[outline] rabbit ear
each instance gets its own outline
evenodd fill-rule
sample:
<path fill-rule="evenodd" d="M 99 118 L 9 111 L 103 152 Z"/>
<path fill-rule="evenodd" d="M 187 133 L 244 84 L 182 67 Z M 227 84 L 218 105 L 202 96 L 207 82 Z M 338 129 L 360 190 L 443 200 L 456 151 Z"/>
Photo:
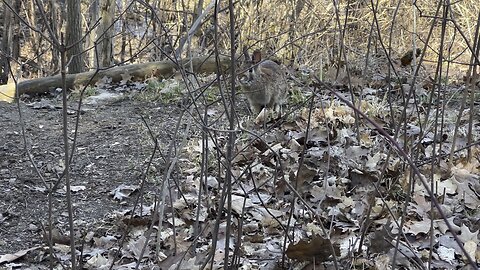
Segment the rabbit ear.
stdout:
<path fill-rule="evenodd" d="M 260 50 L 256 50 L 253 52 L 252 59 L 253 64 L 256 64 L 260 62 L 261 60 L 261 52 Z"/>

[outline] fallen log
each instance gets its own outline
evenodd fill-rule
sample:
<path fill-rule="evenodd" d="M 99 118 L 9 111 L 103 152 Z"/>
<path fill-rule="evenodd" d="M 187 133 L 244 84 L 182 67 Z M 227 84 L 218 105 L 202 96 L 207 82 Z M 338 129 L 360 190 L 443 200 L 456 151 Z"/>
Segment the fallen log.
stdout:
<path fill-rule="evenodd" d="M 94 84 L 103 77 L 109 77 L 114 83 L 119 82 L 125 77 L 131 76 L 131 80 L 136 81 L 140 81 L 150 77 L 167 78 L 173 76 L 178 69 L 178 65 L 170 60 L 113 67 L 105 70 L 93 71 L 75 74 L 66 74 L 66 81 L 67 88 L 72 89 L 76 86 Z M 14 82 L 0 86 L 0 101 L 12 102 L 17 90 L 19 95 L 24 94 L 32 94 L 45 93 L 52 89 L 58 88 L 62 88 L 62 78 L 60 74 L 54 76 L 34 79 L 18 82 L 16 90 Z M 214 57 L 200 57 L 189 59 L 181 60 L 181 66 L 188 70 L 192 67 L 192 71 L 197 74 L 203 74 L 216 72 L 217 68 L 217 64 Z M 229 58 L 225 57 L 220 57 L 220 70 L 224 71 L 228 69 L 230 62 Z"/>

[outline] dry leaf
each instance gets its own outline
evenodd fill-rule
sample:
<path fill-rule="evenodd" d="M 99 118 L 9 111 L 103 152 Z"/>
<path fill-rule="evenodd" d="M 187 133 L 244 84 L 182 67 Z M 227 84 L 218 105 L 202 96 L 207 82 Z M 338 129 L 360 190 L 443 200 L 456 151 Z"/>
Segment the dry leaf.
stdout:
<path fill-rule="evenodd" d="M 292 244 L 287 248 L 286 255 L 291 259 L 302 261 L 310 261 L 314 259 L 321 262 L 326 261 L 330 255 L 332 255 L 331 249 L 332 245 L 335 251 L 336 255 L 340 254 L 339 244 L 333 244 L 329 239 L 325 239 L 320 236 L 315 236 L 312 240 L 308 242 L 305 240 L 301 240 L 296 244 Z"/>
<path fill-rule="evenodd" d="M 35 250 L 39 248 L 40 247 L 36 247 L 32 248 L 19 251 L 13 254 L 5 254 L 0 256 L 0 264 L 7 262 L 11 262 L 22 257 L 32 250 Z"/>

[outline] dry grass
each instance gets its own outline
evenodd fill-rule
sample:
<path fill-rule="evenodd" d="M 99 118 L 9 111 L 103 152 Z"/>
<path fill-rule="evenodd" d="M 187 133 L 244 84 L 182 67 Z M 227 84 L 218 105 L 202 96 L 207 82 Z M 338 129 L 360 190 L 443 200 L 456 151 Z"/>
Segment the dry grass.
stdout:
<path fill-rule="evenodd" d="M 460 70 L 470 59 L 467 43 L 473 44 L 472 38 L 474 34 L 479 6 L 476 0 L 459 1 L 451 5 L 445 35 L 441 35 L 442 8 L 435 23 L 436 4 L 426 0 L 417 1 L 415 6 L 408 1 L 402 1 L 397 8 L 398 1 L 380 0 L 377 4 L 376 15 L 379 31 L 376 24 L 372 25 L 375 20 L 372 4 L 368 1 L 360 1 L 354 2 L 340 1 L 336 8 L 333 1 L 292 0 L 288 1 L 259 1 L 247 0 L 236 2 L 236 34 L 238 38 L 238 53 L 243 46 L 263 49 L 267 55 L 281 59 L 284 63 L 310 66 L 318 69 L 325 65 L 336 63 L 343 43 L 348 61 L 364 60 L 370 47 L 369 56 L 375 54 L 384 54 L 382 43 L 387 50 L 391 50 L 393 58 L 397 58 L 412 47 L 414 41 L 417 47 L 423 48 L 433 23 L 432 36 L 427 44 L 426 61 L 437 62 L 440 43 L 444 42 L 444 57 L 453 60 Z M 119 19 L 115 24 L 115 54 L 116 60 L 133 58 L 132 62 L 150 61 L 165 58 L 165 54 L 171 54 L 178 46 L 180 38 L 184 36 L 193 23 L 196 1 L 157 1 L 150 7 L 135 3 L 118 7 L 116 14 Z M 193 37 L 189 46 L 185 48 L 185 56 L 205 54 L 213 49 L 213 9 L 203 21 L 202 26 Z M 227 10 L 228 2 L 221 2 L 218 24 L 218 43 L 222 53 L 229 53 L 229 24 Z M 38 44 L 38 48 L 42 48 L 42 63 L 50 61 L 52 53 L 46 40 L 40 42 L 25 42 L 25 44 Z M 35 60 L 34 50 L 28 46 L 22 46 L 22 56 Z M 22 27 L 24 39 L 32 39 L 30 28 Z M 88 6 L 84 5 L 85 23 L 89 21 L 88 14 Z M 453 20 L 467 39 L 466 41 L 455 27 Z M 37 26 L 43 24 L 38 16 Z M 210 3 L 206 0 L 205 7 Z"/>

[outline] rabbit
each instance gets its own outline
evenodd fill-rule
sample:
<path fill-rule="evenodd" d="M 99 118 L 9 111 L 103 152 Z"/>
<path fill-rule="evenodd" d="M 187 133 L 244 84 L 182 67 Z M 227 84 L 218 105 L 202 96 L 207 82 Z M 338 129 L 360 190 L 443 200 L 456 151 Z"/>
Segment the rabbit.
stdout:
<path fill-rule="evenodd" d="M 275 62 L 270 60 L 261 60 L 261 53 L 259 50 L 255 50 L 251 59 L 246 48 L 243 51 L 244 57 L 243 70 L 247 70 L 241 75 L 239 80 L 242 91 L 247 98 L 251 109 L 254 114 L 258 115 L 263 108 L 273 108 L 277 113 L 280 118 L 282 114 L 282 106 L 285 102 L 287 95 L 287 82 L 284 68 Z"/>

